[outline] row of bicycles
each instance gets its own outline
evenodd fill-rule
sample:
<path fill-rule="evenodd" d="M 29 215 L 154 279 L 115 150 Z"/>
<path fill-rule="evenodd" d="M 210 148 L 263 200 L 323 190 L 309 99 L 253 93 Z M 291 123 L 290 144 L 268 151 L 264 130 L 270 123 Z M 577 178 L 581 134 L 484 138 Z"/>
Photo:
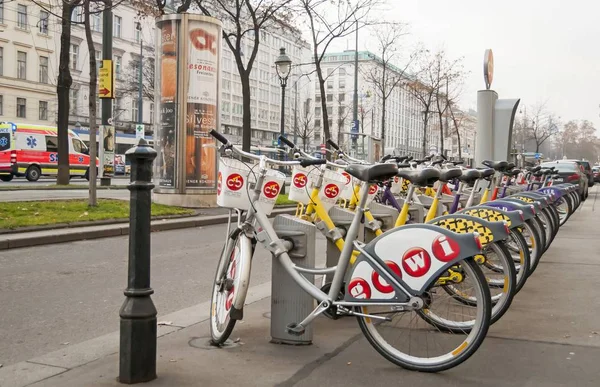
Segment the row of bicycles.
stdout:
<path fill-rule="evenodd" d="M 217 204 L 231 209 L 230 214 L 237 214 L 237 223 L 229 222 L 227 238 L 218 263 L 212 295 L 210 332 L 213 345 L 221 345 L 228 339 L 237 321 L 242 319 L 245 298 L 249 286 L 252 257 L 259 243 L 277 259 L 292 281 L 316 300 L 314 310 L 301 321 L 290 321 L 286 328 L 289 335 L 302 335 L 308 325 L 321 315 L 335 320 L 355 316 L 366 339 L 383 357 L 395 364 L 411 370 L 437 372 L 457 366 L 473 355 L 482 343 L 490 327 L 507 312 L 515 295 L 523 289 L 559 230 L 582 203 L 574 185 L 555 183 L 555 170 L 537 167 L 522 171 L 506 161 L 484 161 L 485 168 L 466 168 L 458 163 L 431 156 L 421 160 L 388 156 L 372 164 L 351 157 L 330 140 L 334 161 L 313 158 L 284 137 L 279 139 L 290 148 L 291 160 L 275 160 L 242 151 L 218 132 L 212 131 L 212 135 L 222 143 L 218 177 Z M 279 236 L 268 218 L 285 181 L 281 168 L 292 168 L 289 198 L 298 202 L 296 215 L 278 215 L 292 217 L 295 221 L 311 223 L 340 251 L 336 264 L 323 267 L 306 267 L 293 262 L 289 254 L 294 248 L 293 241 Z M 347 221 L 340 223 L 338 214 L 344 214 Z M 365 237 L 365 229 L 370 230 L 371 238 Z M 321 281 L 308 280 L 318 275 Z"/>

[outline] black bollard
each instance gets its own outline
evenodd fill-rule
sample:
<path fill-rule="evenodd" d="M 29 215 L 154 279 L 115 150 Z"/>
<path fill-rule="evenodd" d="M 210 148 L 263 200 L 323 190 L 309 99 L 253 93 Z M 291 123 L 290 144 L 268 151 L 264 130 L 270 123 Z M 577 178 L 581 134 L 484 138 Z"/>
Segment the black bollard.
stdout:
<path fill-rule="evenodd" d="M 120 310 L 120 332 L 119 383 L 131 384 L 150 381 L 156 378 L 157 326 L 157 311 L 151 297 L 153 290 L 150 286 L 150 279 L 151 253 L 150 249 L 151 215 L 151 191 L 154 187 L 152 180 L 152 164 L 158 153 L 141 138 L 138 145 L 126 152 L 126 158 L 131 161 L 131 181 L 128 187 L 130 194 L 129 260 L 128 265 L 128 281 L 127 288 L 124 292 L 126 298 Z"/>

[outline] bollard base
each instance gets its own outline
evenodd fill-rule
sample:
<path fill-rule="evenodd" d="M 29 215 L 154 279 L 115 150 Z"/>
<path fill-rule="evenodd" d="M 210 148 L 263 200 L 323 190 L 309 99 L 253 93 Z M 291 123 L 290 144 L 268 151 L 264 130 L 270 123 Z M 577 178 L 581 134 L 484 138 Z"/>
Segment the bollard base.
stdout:
<path fill-rule="evenodd" d="M 310 341 L 297 342 L 295 341 L 288 341 L 284 339 L 276 339 L 272 338 L 269 343 L 281 345 L 299 346 L 303 346 L 312 345 L 312 340 Z"/>
<path fill-rule="evenodd" d="M 121 320 L 120 325 L 121 336 L 120 341 L 120 354 L 119 375 L 117 379 L 120 383 L 127 384 L 132 384 L 146 382 L 153 380 L 157 378 L 156 369 L 156 354 L 157 320 L 155 316 L 154 318 L 141 319 Z"/>
<path fill-rule="evenodd" d="M 111 178 L 109 177 L 100 177 L 100 186 L 110 186 L 111 184 Z"/>

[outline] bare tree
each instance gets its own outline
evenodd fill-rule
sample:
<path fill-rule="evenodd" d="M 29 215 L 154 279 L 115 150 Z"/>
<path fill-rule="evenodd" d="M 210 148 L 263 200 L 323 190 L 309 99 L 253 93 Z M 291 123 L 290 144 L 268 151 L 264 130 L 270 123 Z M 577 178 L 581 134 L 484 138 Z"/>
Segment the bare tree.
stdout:
<path fill-rule="evenodd" d="M 97 73 L 95 53 L 95 48 L 92 35 L 90 20 L 90 2 L 93 0 L 84 0 L 84 16 L 85 32 L 88 49 L 90 74 L 88 99 L 89 103 L 89 142 L 90 146 L 89 176 L 89 197 L 88 206 L 97 206 L 96 187 L 96 179 L 97 175 L 96 164 L 96 110 L 97 98 L 96 94 L 97 90 Z"/>
<path fill-rule="evenodd" d="M 150 52 L 150 56 L 144 56 L 142 71 L 142 94 L 143 98 L 154 102 L 155 82 L 155 69 L 154 50 L 146 46 L 146 51 Z M 119 91 L 122 96 L 128 95 L 137 97 L 140 85 L 139 72 L 140 60 L 133 60 L 128 63 L 127 69 L 125 69 L 123 78 L 124 80 L 123 85 Z"/>
<path fill-rule="evenodd" d="M 302 140 L 303 146 L 303 150 L 307 152 L 307 145 L 310 145 L 310 141 L 313 137 L 315 128 L 314 117 L 314 108 L 312 105 L 312 98 L 307 98 L 303 103 L 295 135 Z"/>
<path fill-rule="evenodd" d="M 419 58 L 418 70 L 415 73 L 412 78 L 407 84 L 408 91 L 418 102 L 421 109 L 422 125 L 422 156 L 425 156 L 427 152 L 427 131 L 431 110 L 437 87 L 430 86 L 429 77 L 430 74 L 429 69 L 434 65 L 434 61 L 426 51 L 423 56 Z"/>
<path fill-rule="evenodd" d="M 331 129 L 329 125 L 329 116 L 327 110 L 326 90 L 325 85 L 326 77 L 321 66 L 323 59 L 331 44 L 338 39 L 346 37 L 356 32 L 360 28 L 371 23 L 368 17 L 371 10 L 380 4 L 382 0 L 297 0 L 301 11 L 306 19 L 306 24 L 309 31 L 312 48 L 312 57 L 314 62 L 321 99 L 321 106 L 323 113 L 323 121 L 324 143 L 331 138 Z"/>
<path fill-rule="evenodd" d="M 400 68 L 393 65 L 393 61 L 398 61 L 400 52 L 400 41 L 402 37 L 407 35 L 405 24 L 395 23 L 381 25 L 375 28 L 375 35 L 377 43 L 378 52 L 380 57 L 374 57 L 374 63 L 363 71 L 367 81 L 372 84 L 381 101 L 381 143 L 382 149 L 385 149 L 386 128 L 386 104 L 388 99 L 394 91 L 402 82 L 407 80 L 405 73 L 418 53 L 416 52 L 411 53 L 406 61 L 404 68 Z"/>
<path fill-rule="evenodd" d="M 57 83 L 57 97 L 58 101 L 57 124 L 58 160 L 58 164 L 57 185 L 68 185 L 70 180 L 69 149 L 68 139 L 69 99 L 69 93 L 73 81 L 70 70 L 70 59 L 71 31 L 72 23 L 71 18 L 74 8 L 81 4 L 81 0 L 61 0 L 62 10 L 60 19 L 61 23 L 60 53 L 59 56 L 59 69 Z"/>
<path fill-rule="evenodd" d="M 533 108 L 533 117 L 530 125 L 524 127 L 525 134 L 527 138 L 535 141 L 536 151 L 534 152 L 539 153 L 540 146 L 551 137 L 558 133 L 557 118 L 553 115 L 546 112 L 545 104 L 540 104 Z"/>
<path fill-rule="evenodd" d="M 464 119 L 464 113 L 460 111 L 458 107 L 455 102 L 449 99 L 447 105 L 448 113 L 451 119 L 453 125 L 454 131 L 457 137 L 458 143 L 458 147 L 459 159 L 462 159 L 462 149 L 460 131 L 462 127 Z"/>
<path fill-rule="evenodd" d="M 292 0 L 260 0 L 256 1 L 244 0 L 195 0 L 196 5 L 204 15 L 217 17 L 223 21 L 223 37 L 235 60 L 242 86 L 243 117 L 242 122 L 243 129 L 242 138 L 242 150 L 249 152 L 251 144 L 251 103 L 250 76 L 260 45 L 260 30 L 268 27 L 273 23 L 277 23 L 278 28 L 289 28 L 286 21 L 285 8 Z M 192 0 L 184 0 L 183 5 L 179 7 L 178 12 L 185 12 L 189 7 Z M 247 43 L 250 52 L 245 52 L 244 47 Z"/>

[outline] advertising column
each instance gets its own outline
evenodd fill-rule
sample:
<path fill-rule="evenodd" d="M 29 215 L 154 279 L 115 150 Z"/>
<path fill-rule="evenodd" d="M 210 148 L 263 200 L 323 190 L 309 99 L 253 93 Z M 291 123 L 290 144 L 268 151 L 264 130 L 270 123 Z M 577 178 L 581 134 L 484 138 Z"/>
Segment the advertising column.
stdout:
<path fill-rule="evenodd" d="M 219 65 L 221 34 L 220 25 L 200 20 L 189 20 L 187 37 L 188 41 L 187 80 L 186 149 L 185 166 L 186 188 L 216 189 L 216 156 L 215 141 L 209 133 L 212 129 L 217 130 L 219 118 L 217 106 L 219 87 Z"/>
<path fill-rule="evenodd" d="M 155 163 L 157 170 L 158 186 L 162 188 L 176 188 L 176 161 L 177 121 L 177 96 L 178 74 L 177 70 L 178 52 L 178 28 L 181 20 L 165 20 L 157 23 L 157 27 L 160 31 L 157 70 L 158 78 L 156 85 L 160 85 L 157 93 L 160 101 L 158 112 L 158 123 L 155 138 L 155 147 L 158 152 L 158 156 Z"/>

